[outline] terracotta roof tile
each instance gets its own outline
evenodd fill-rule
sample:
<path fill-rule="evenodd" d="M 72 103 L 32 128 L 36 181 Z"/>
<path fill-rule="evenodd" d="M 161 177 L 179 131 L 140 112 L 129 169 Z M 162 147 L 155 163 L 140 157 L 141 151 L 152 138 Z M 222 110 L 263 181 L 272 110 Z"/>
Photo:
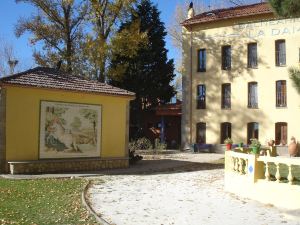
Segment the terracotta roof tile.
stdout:
<path fill-rule="evenodd" d="M 258 4 L 247 5 L 229 8 L 213 10 L 211 11 L 199 14 L 190 19 L 186 20 L 181 24 L 184 26 L 189 26 L 189 25 L 205 23 L 234 18 L 237 18 L 250 16 L 264 14 L 273 14 L 273 12 L 271 6 L 267 3 L 256 3 Z"/>
<path fill-rule="evenodd" d="M 24 72 L 1 78 L 0 80 L 0 84 L 6 84 L 26 86 L 36 87 L 43 88 L 52 88 L 66 90 L 83 92 L 108 94 L 115 95 L 130 96 L 134 96 L 135 93 L 122 89 L 103 83 L 93 80 L 89 80 L 78 76 L 70 75 L 61 72 L 51 68 L 41 67 L 36 67 L 36 68 L 28 70 Z"/>

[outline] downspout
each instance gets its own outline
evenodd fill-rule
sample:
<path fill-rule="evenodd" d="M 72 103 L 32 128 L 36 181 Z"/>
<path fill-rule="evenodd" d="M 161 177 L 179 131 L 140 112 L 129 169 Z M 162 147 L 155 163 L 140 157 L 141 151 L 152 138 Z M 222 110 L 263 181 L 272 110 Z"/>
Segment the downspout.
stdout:
<path fill-rule="evenodd" d="M 193 123 L 192 121 L 193 99 L 193 84 L 192 80 L 193 76 L 193 56 L 193 29 L 191 25 L 190 30 L 191 28 L 190 43 L 190 121 L 189 127 L 190 125 L 190 147 L 192 144 L 192 140 L 193 140 L 192 136 L 193 132 L 192 133 L 193 127 L 192 128 Z"/>

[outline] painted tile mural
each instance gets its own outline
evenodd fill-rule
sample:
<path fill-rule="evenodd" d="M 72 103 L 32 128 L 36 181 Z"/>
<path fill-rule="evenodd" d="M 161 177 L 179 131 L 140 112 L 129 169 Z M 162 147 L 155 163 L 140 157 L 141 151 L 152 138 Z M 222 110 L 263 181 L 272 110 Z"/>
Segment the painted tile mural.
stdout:
<path fill-rule="evenodd" d="M 40 124 L 40 144 L 39 148 L 40 152 L 40 158 L 69 158 L 92 157 L 100 157 L 101 135 L 101 105 L 93 105 L 69 103 L 44 101 L 41 101 Z"/>

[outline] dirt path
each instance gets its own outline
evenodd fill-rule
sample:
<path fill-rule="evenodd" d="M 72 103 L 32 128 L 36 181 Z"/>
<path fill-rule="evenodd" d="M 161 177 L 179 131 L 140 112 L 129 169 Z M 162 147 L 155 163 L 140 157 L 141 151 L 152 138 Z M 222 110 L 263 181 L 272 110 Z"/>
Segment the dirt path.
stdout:
<path fill-rule="evenodd" d="M 223 155 L 211 154 L 176 154 L 177 155 L 154 156 L 147 156 L 151 158 L 130 169 L 120 174 L 100 176 L 104 183 L 94 184 L 89 191 L 90 201 L 94 210 L 110 223 L 120 225 L 166 225 L 173 224 L 188 225 L 215 224 L 238 225 L 243 224 L 276 225 L 283 224 L 300 225 L 300 217 L 296 218 L 291 218 L 283 212 L 271 206 L 267 206 L 251 200 L 241 199 L 223 191 L 223 172 L 222 165 L 215 163 L 210 163 L 223 157 Z"/>

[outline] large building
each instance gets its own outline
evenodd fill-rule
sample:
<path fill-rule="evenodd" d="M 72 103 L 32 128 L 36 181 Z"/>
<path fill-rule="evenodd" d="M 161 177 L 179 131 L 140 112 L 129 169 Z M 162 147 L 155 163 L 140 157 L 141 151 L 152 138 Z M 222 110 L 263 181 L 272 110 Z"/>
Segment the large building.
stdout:
<path fill-rule="evenodd" d="M 277 145 L 286 145 L 292 136 L 300 141 L 300 96 L 297 92 L 289 76 L 288 69 L 293 66 L 298 67 L 300 59 L 300 18 L 292 19 L 282 19 L 278 18 L 267 3 L 255 4 L 211 11 L 194 16 L 193 9 L 190 9 L 189 18 L 183 22 L 183 88 L 182 147 L 186 148 L 194 143 L 200 143 L 212 144 L 217 147 L 224 143 L 224 138 L 231 137 L 235 143 L 249 143 L 251 138 L 258 138 L 263 144 L 270 139 L 274 139 Z"/>

